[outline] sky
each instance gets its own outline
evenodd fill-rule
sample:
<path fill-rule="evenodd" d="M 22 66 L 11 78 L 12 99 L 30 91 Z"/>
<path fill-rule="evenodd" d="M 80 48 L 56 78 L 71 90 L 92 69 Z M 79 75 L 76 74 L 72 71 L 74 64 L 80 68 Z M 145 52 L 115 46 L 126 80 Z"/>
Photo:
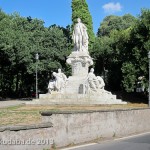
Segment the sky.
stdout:
<path fill-rule="evenodd" d="M 72 24 L 71 15 L 72 15 L 71 2 L 73 0 L 0 0 L 0 7 L 5 13 L 10 14 L 16 12 L 20 14 L 20 16 L 26 17 L 30 16 L 33 18 L 37 18 L 42 20 L 46 23 L 44 25 L 47 27 L 54 24 L 65 27 Z M 109 15 L 113 15 L 122 16 L 122 15 L 130 13 L 132 15 L 136 17 L 140 14 L 142 8 L 149 8 L 150 10 L 150 0 L 86 0 L 92 17 L 94 33 L 97 33 L 99 27 L 104 18 Z"/>

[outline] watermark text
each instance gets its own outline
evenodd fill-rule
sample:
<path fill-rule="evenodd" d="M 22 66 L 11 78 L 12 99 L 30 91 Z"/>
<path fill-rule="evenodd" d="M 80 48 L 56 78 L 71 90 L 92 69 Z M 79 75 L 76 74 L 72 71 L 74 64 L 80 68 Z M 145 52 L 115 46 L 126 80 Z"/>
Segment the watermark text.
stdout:
<path fill-rule="evenodd" d="M 25 140 L 17 139 L 0 139 L 0 145 L 52 145 L 53 143 L 53 139 L 30 139 L 30 138 Z"/>

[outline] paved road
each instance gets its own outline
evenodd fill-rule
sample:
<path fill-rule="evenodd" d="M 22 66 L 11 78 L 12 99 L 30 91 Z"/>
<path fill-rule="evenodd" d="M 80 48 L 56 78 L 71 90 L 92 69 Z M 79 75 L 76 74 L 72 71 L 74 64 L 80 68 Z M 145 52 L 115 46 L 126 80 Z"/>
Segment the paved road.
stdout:
<path fill-rule="evenodd" d="M 70 150 L 150 150 L 150 133 L 146 133 L 148 134 L 144 134 L 128 138 L 116 140 L 104 142 L 101 143 L 88 146 L 81 147 L 79 148 L 74 148 Z"/>

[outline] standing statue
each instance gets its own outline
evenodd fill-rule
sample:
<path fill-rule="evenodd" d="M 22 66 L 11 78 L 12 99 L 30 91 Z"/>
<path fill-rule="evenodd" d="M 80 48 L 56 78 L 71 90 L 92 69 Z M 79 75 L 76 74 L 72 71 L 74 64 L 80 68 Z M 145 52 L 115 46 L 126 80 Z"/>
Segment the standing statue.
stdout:
<path fill-rule="evenodd" d="M 79 23 L 75 24 L 72 37 L 74 44 L 74 49 L 75 51 L 79 51 L 88 52 L 88 38 L 87 27 L 82 23 L 80 18 L 78 18 L 77 21 Z"/>
<path fill-rule="evenodd" d="M 54 76 L 55 80 L 49 82 L 48 87 L 48 91 L 50 94 L 52 90 L 55 91 L 61 92 L 62 90 L 65 86 L 67 79 L 66 75 L 60 71 L 62 70 L 60 69 L 58 69 L 58 73 L 54 72 L 51 74 Z"/>

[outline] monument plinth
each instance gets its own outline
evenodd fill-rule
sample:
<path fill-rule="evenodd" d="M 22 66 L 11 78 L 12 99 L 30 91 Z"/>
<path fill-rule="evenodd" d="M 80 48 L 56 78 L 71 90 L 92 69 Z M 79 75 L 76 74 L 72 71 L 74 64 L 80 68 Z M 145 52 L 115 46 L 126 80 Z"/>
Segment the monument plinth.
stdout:
<path fill-rule="evenodd" d="M 89 66 L 93 65 L 93 61 L 89 54 L 86 53 L 86 52 L 74 51 L 76 52 L 72 52 L 68 57 L 67 62 L 70 66 L 71 64 L 72 70 L 72 76 L 87 76 L 88 74 Z"/>
<path fill-rule="evenodd" d="M 85 105 L 94 104 L 125 104 L 127 103 L 117 99 L 116 96 L 105 90 L 104 89 L 105 85 L 104 81 L 100 76 L 96 76 L 94 73 L 94 69 L 92 67 L 89 73 L 89 67 L 93 65 L 93 61 L 88 51 L 88 38 L 87 29 L 85 25 L 81 22 L 80 18 L 78 18 L 78 22 L 74 27 L 73 36 L 72 36 L 74 44 L 74 48 L 72 52 L 68 57 L 66 61 L 72 68 L 72 76 L 71 76 L 67 78 L 65 74 L 61 72 L 61 69 L 58 69 L 58 73 L 54 72 L 53 73 L 54 78 L 55 76 L 55 80 L 49 82 L 48 89 L 49 89 L 47 94 L 40 94 L 39 96 L 39 100 L 36 100 L 36 104 L 87 104 Z"/>

